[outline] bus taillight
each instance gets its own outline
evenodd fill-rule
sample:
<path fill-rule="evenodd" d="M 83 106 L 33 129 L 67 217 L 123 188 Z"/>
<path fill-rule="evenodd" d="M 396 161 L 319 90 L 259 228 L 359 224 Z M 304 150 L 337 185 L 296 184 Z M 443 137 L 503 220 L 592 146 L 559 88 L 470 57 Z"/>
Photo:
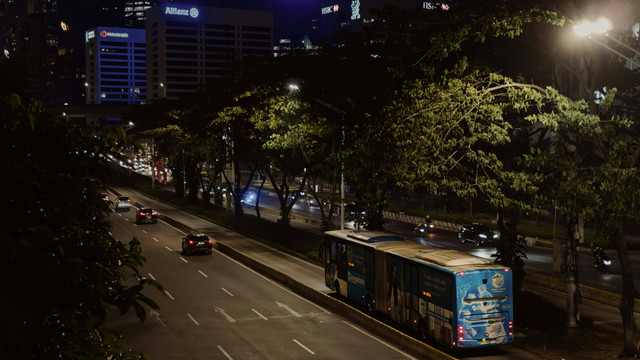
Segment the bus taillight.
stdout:
<path fill-rule="evenodd" d="M 464 329 L 463 326 L 458 326 L 458 340 L 460 341 L 464 340 L 463 333 L 464 333 Z"/>
<path fill-rule="evenodd" d="M 514 329 L 513 321 L 509 321 L 508 324 L 509 334 L 511 337 L 514 333 L 513 327 Z"/>

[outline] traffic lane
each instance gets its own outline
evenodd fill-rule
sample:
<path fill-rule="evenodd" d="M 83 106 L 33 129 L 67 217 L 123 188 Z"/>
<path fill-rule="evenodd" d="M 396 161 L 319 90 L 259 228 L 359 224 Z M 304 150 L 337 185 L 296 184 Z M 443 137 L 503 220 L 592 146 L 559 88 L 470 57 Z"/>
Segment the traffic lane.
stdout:
<path fill-rule="evenodd" d="M 457 232 L 439 229 L 422 237 L 416 237 L 413 233 L 413 225 L 405 222 L 395 221 L 385 222 L 385 229 L 404 235 L 408 240 L 417 242 L 430 246 L 455 249 L 478 256 L 493 260 L 491 255 L 495 253 L 495 247 L 476 247 L 468 242 L 464 244 L 457 238 Z M 599 272 L 595 269 L 593 262 L 594 258 L 590 252 L 579 252 L 578 256 L 579 266 L 580 283 L 584 285 L 614 293 L 620 293 L 622 285 L 622 277 L 619 271 L 619 261 L 613 257 L 613 267 L 612 272 L 608 274 Z M 525 270 L 557 278 L 557 273 L 553 271 L 553 263 L 552 252 L 550 248 L 533 246 L 526 246 Z M 636 286 L 640 286 L 640 268 L 638 262 L 633 262 L 634 282 Z"/>
<path fill-rule="evenodd" d="M 310 355 L 326 352 L 325 348 L 344 354 L 381 354 L 381 342 L 364 341 L 365 334 L 354 334 L 351 328 L 316 306 L 283 289 L 270 281 L 259 281 L 262 276 L 238 264 L 234 267 L 235 261 L 217 253 L 213 255 L 214 260 L 219 255 L 218 261 L 208 261 L 209 256 L 182 257 L 175 251 L 168 251 L 166 241 L 174 241 L 175 234 L 167 239 L 164 229 L 156 233 L 150 233 L 151 237 L 159 241 L 149 243 L 142 252 L 149 259 L 143 270 L 162 283 L 174 295 L 157 300 L 162 307 L 155 320 L 168 329 L 175 327 L 182 333 L 177 342 L 184 345 L 192 358 L 206 358 L 213 354 L 222 352 L 218 346 L 212 346 L 200 329 L 205 329 L 205 333 L 226 334 L 235 334 L 229 343 L 223 347 L 228 355 L 234 354 L 235 348 L 241 348 L 238 358 L 252 358 L 245 352 L 264 354 L 276 354 L 269 358 L 305 358 L 299 353 L 301 349 Z M 385 358 L 407 358 L 395 350 L 388 348 L 382 352 Z M 188 304 L 189 313 L 170 307 L 180 300 Z M 345 335 L 358 344 L 344 342 Z M 149 234 L 151 229 L 163 227 L 154 225 L 145 229 Z M 156 257 L 163 265 L 158 267 L 154 266 Z M 277 334 L 275 340 L 264 334 Z M 310 344 L 320 350 L 313 350 L 305 344 Z M 208 284 L 216 282 L 216 278 L 224 282 L 216 284 Z M 114 226 L 114 235 L 120 227 Z M 249 278 L 248 282 L 243 283 L 242 278 Z M 197 295 L 192 295 L 193 289 L 197 289 Z M 270 321 L 267 327 L 260 323 Z M 206 265 L 219 264 L 213 267 Z M 226 323 L 231 325 L 220 326 Z M 127 224 L 123 218 L 126 229 Z"/>

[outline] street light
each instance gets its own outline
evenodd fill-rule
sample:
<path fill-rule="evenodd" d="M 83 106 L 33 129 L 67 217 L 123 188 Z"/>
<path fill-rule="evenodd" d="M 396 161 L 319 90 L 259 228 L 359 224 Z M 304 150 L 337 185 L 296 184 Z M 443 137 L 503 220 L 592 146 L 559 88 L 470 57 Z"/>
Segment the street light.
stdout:
<path fill-rule="evenodd" d="M 159 85 L 162 89 L 162 97 L 165 98 L 166 98 L 166 88 L 164 83 L 162 82 L 161 81 Z"/>
<path fill-rule="evenodd" d="M 619 51 L 613 48 L 599 40 L 593 35 L 601 35 L 610 40 L 640 56 L 640 52 L 639 52 L 626 44 L 609 35 L 608 32 L 612 29 L 612 25 L 610 21 L 604 17 L 600 17 L 595 22 L 584 20 L 573 27 L 574 32 L 579 36 L 583 37 L 587 37 L 592 41 L 618 55 L 634 65 L 640 68 L 640 63 L 633 59 L 623 54 Z"/>

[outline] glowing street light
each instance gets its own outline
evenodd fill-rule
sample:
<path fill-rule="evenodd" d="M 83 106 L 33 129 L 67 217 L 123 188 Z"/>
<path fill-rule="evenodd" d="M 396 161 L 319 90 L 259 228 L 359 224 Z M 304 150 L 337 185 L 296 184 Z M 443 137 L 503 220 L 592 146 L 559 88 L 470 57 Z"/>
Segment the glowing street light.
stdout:
<path fill-rule="evenodd" d="M 593 34 L 605 34 L 612 29 L 612 25 L 610 21 L 606 18 L 600 16 L 595 22 L 584 20 L 580 23 L 572 27 L 576 34 L 580 36 L 589 36 Z"/>
<path fill-rule="evenodd" d="M 586 20 L 572 27 L 574 31 L 578 36 L 587 37 L 592 41 L 612 52 L 636 66 L 640 68 L 640 63 L 634 59 L 624 54 L 599 40 L 592 35 L 603 35 L 606 39 L 610 40 L 620 46 L 623 47 L 632 52 L 637 56 L 640 57 L 640 52 L 639 52 L 633 48 L 612 36 L 609 36 L 608 32 L 612 29 L 612 23 L 606 18 L 600 17 L 597 21 L 593 22 Z"/>

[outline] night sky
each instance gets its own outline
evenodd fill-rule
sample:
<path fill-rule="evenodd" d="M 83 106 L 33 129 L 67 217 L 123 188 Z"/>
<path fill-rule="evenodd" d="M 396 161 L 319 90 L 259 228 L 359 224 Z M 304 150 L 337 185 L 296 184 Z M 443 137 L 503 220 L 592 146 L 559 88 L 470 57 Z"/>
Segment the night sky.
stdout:
<path fill-rule="evenodd" d="M 274 22 L 274 40 L 276 41 L 281 38 L 289 38 L 293 41 L 299 41 L 306 35 L 311 38 L 311 30 L 312 18 L 320 12 L 320 0 L 273 0 Z"/>

